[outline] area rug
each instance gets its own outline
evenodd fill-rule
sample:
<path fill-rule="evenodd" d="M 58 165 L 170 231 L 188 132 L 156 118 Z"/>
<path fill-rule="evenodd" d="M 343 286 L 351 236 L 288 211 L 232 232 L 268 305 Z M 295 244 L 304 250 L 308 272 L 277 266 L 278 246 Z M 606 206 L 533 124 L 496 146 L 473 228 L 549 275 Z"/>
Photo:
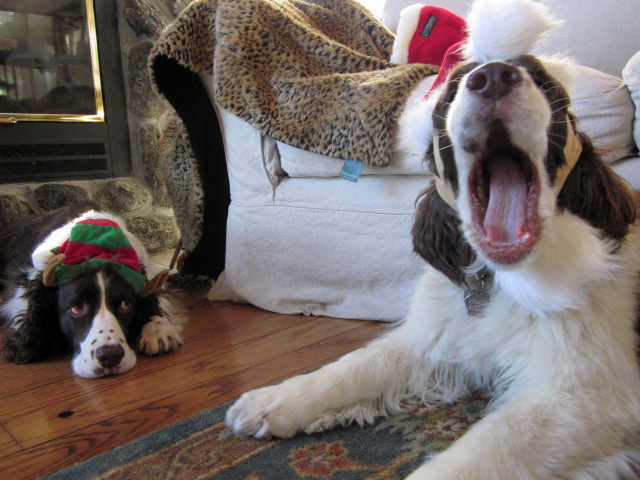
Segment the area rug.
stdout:
<path fill-rule="evenodd" d="M 302 434 L 287 440 L 259 440 L 235 436 L 225 427 L 224 416 L 229 403 L 202 412 L 177 424 L 147 435 L 113 450 L 46 477 L 47 480 L 114 479 L 156 480 L 225 479 L 269 480 L 306 479 L 371 480 L 401 479 L 432 455 L 444 449 L 480 418 L 486 406 L 487 400 L 479 395 L 453 404 L 436 408 L 416 407 L 407 413 L 380 420 L 374 425 L 362 428 L 356 425 L 313 435 Z"/>

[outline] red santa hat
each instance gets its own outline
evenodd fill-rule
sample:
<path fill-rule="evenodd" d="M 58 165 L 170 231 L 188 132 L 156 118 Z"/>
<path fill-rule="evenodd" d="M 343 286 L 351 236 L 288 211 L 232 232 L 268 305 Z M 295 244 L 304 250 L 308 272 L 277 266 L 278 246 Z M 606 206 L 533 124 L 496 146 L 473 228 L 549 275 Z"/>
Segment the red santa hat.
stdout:
<path fill-rule="evenodd" d="M 482 63 L 512 59 L 521 55 L 533 53 L 538 42 L 544 38 L 545 34 L 560 23 L 552 17 L 544 4 L 531 0 L 474 0 L 470 11 L 464 19 L 442 8 L 418 4 L 402 9 L 391 59 L 391 63 L 402 64 L 414 62 L 435 64 L 441 68 L 433 84 L 421 101 L 409 101 L 398 121 L 399 126 L 398 149 L 408 155 L 416 155 L 423 158 L 433 138 L 433 125 L 431 115 L 439 96 L 434 92 L 441 89 L 450 71 L 460 62 L 469 61 Z M 567 84 L 567 71 L 554 71 L 556 78 L 561 74 L 562 83 Z M 422 85 L 415 91 L 423 92 Z M 548 59 L 545 64 L 550 67 Z M 425 81 L 424 89 L 428 88 Z M 561 63 L 566 66 L 566 60 Z"/>
<path fill-rule="evenodd" d="M 397 34 L 393 47 L 391 62 L 399 64 L 416 63 L 426 63 L 439 66 L 440 71 L 428 95 L 445 81 L 452 68 L 457 64 L 466 59 L 478 62 L 502 61 L 522 55 L 530 53 L 546 33 L 562 23 L 553 18 L 545 6 L 532 0 L 475 0 L 466 20 L 446 9 L 430 5 L 417 4 L 407 7 L 401 11 Z"/>
<path fill-rule="evenodd" d="M 463 52 L 467 39 L 467 23 L 463 18 L 444 8 L 430 5 L 415 4 L 402 10 L 400 17 L 396 39 L 394 43 L 391 62 L 399 64 L 416 63 L 423 63 L 439 66 L 440 70 L 432 87 L 427 95 L 443 83 L 451 69 L 463 60 Z"/>

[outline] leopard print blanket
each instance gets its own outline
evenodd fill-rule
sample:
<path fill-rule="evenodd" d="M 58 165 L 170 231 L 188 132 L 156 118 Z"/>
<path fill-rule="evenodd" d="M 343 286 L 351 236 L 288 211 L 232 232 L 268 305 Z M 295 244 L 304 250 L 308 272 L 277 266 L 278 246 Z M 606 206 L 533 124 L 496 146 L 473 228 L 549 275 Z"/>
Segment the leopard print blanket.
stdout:
<path fill-rule="evenodd" d="M 355 160 L 370 165 L 387 166 L 390 160 L 393 135 L 400 109 L 415 84 L 426 75 L 435 73 L 437 68 L 421 65 L 393 66 L 388 62 L 395 37 L 360 4 L 352 0 L 207 0 L 194 3 L 165 31 L 151 56 L 166 55 L 192 71 L 213 73 L 215 100 L 221 106 L 271 137 L 302 149 L 338 158 Z"/>
<path fill-rule="evenodd" d="M 221 139 L 214 145 L 211 137 L 218 126 L 215 115 L 206 112 L 208 99 L 196 81 L 199 73 L 213 73 L 215 103 L 271 137 L 296 147 L 329 156 L 383 167 L 389 165 L 397 119 L 406 100 L 419 80 L 438 71 L 437 67 L 422 65 L 395 66 L 389 63 L 394 37 L 384 25 L 355 0 L 197 0 L 191 4 L 165 30 L 151 52 L 149 61 L 156 87 L 170 102 L 180 117 L 190 146 L 176 150 L 193 152 L 195 160 L 185 174 L 185 162 L 174 157 L 173 176 L 195 176 L 197 181 L 185 178 L 183 182 L 168 187 L 183 201 L 186 190 L 200 184 L 203 190 L 197 197 L 205 204 L 194 206 L 196 213 L 184 211 L 184 202 L 173 201 L 184 242 L 191 257 L 192 271 L 215 277 L 224 267 L 223 261 L 204 258 L 194 253 L 200 245 L 203 255 L 213 247 L 223 251 L 228 187 L 223 178 L 224 152 Z M 207 229 L 220 238 L 215 241 L 208 237 Z M 181 212 L 191 219 L 182 226 Z M 216 262 L 216 268 L 201 267 Z"/>

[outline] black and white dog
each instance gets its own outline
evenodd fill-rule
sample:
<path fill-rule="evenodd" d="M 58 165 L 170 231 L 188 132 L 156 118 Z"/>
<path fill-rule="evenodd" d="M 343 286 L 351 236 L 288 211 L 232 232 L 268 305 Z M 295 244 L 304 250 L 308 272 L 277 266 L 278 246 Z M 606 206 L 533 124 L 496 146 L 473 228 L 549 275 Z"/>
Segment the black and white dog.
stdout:
<path fill-rule="evenodd" d="M 640 479 L 640 370 L 637 357 L 636 315 L 640 241 L 635 227 L 637 207 L 633 192 L 595 154 L 588 137 L 575 132 L 561 63 L 527 56 L 534 41 L 554 24 L 542 5 L 525 0 L 478 0 L 470 13 L 466 60 L 452 70 L 433 104 L 433 137 L 420 140 L 431 145 L 428 155 L 436 183 L 419 200 L 413 231 L 415 250 L 432 265 L 420 279 L 407 317 L 394 330 L 379 339 L 310 374 L 295 377 L 280 384 L 245 393 L 227 412 L 227 426 L 240 435 L 289 437 L 299 432 L 314 432 L 354 422 L 365 425 L 380 416 L 398 412 L 413 398 L 429 404 L 453 401 L 477 389 L 492 391 L 493 401 L 487 415 L 444 452 L 431 459 L 410 476 L 416 479 L 487 479 L 516 480 L 541 479 Z M 424 130 L 408 131 L 405 126 L 402 135 L 424 135 Z"/>
<path fill-rule="evenodd" d="M 144 354 L 153 355 L 174 350 L 181 345 L 179 317 L 159 285 L 147 282 L 148 254 L 137 238 L 127 231 L 122 220 L 101 210 L 91 202 L 84 202 L 55 211 L 21 218 L 3 228 L 0 234 L 0 321 L 9 328 L 4 347 L 5 359 L 17 363 L 26 363 L 47 358 L 70 349 L 74 351 L 72 366 L 75 373 L 81 377 L 94 378 L 128 371 L 136 365 L 136 355 L 130 345 L 136 345 Z M 54 255 L 62 246 L 67 258 Z"/>

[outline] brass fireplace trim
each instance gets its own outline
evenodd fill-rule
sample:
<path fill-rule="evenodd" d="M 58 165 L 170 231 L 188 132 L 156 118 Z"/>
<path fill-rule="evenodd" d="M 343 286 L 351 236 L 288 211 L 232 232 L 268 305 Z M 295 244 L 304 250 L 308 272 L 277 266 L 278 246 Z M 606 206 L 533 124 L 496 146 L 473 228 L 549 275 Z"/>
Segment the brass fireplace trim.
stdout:
<path fill-rule="evenodd" d="M 19 122 L 105 122 L 105 117 L 101 81 L 99 62 L 95 14 L 93 0 L 85 0 L 85 4 L 89 36 L 92 71 L 96 104 L 96 114 L 87 115 L 77 114 L 38 114 L 6 113 L 0 113 L 0 124 L 14 123 Z"/>

